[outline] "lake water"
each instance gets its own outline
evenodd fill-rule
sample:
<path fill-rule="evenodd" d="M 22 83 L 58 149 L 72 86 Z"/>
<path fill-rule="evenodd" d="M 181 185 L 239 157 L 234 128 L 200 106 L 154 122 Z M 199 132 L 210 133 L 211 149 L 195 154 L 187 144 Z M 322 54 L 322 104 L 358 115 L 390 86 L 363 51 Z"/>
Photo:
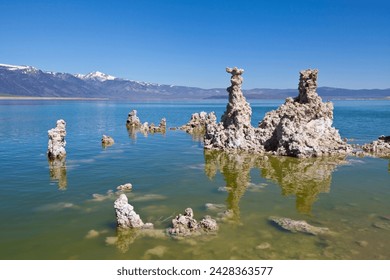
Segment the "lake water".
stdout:
<path fill-rule="evenodd" d="M 216 152 L 204 152 L 201 142 L 182 131 L 167 130 L 166 134 L 132 135 L 126 129 L 127 114 L 133 109 L 137 110 L 141 121 L 158 124 L 161 118 L 166 117 L 168 127 L 176 127 L 186 123 L 194 112 L 215 111 L 218 119 L 226 108 L 226 102 L 170 103 L 139 103 L 104 101 L 3 101 L 0 105 L 0 259 L 390 259 L 390 186 L 389 159 L 348 157 L 301 160 L 283 157 L 265 157 L 242 154 L 237 156 Z M 340 134 L 358 144 L 372 141 L 382 134 L 390 135 L 390 101 L 335 101 L 334 126 L 340 130 Z M 207 214 L 218 220 L 220 227 L 217 234 L 177 240 L 165 235 L 165 229 L 169 227 L 174 216 L 184 212 L 186 207 L 192 207 L 197 221 Z M 127 194 L 129 201 L 144 221 L 154 223 L 156 231 L 150 232 L 117 231 L 113 203 L 118 196 L 115 192 L 116 187 L 127 182 L 133 183 L 133 190 Z M 61 117 L 67 122 L 67 155 L 64 167 L 51 167 L 46 157 L 47 141 L 47 130 L 51 129 Z M 314 236 L 282 230 L 267 220 L 270 215 L 306 221 L 311 225 L 329 228 L 332 234 Z M 277 108 L 283 101 L 268 100 L 252 102 L 252 121 L 255 126 L 266 112 Z M 112 136 L 115 140 L 114 146 L 103 148 L 100 141 L 103 134 Z M 229 209 L 232 215 L 229 219 L 222 219 L 220 214 Z M 207 203 L 216 204 L 217 209 L 206 207 Z"/>

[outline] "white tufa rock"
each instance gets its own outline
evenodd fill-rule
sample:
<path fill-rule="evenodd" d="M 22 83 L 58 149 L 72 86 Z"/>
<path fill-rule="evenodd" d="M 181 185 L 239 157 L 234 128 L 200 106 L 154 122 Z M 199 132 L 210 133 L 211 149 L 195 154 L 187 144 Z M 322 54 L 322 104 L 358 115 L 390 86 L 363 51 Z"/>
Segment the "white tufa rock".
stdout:
<path fill-rule="evenodd" d="M 132 110 L 128 115 L 127 123 L 127 127 L 132 128 L 139 128 L 141 126 L 141 122 L 137 115 L 137 111 L 136 110 Z"/>
<path fill-rule="evenodd" d="M 134 207 L 128 203 L 128 199 L 126 195 L 125 194 L 121 194 L 117 200 L 114 203 L 115 213 L 116 211 L 117 226 L 121 228 L 125 228 L 129 229 L 136 228 L 151 228 L 154 226 L 150 223 L 148 223 L 144 224 L 142 220 L 138 214 L 134 211 Z"/>
<path fill-rule="evenodd" d="M 65 148 L 66 144 L 65 138 L 66 134 L 66 122 L 62 119 L 58 120 L 57 119 L 57 124 L 55 128 L 49 130 L 48 133 L 48 139 L 49 137 L 47 155 L 50 160 L 58 159 L 62 159 L 66 156 L 66 152 Z"/>

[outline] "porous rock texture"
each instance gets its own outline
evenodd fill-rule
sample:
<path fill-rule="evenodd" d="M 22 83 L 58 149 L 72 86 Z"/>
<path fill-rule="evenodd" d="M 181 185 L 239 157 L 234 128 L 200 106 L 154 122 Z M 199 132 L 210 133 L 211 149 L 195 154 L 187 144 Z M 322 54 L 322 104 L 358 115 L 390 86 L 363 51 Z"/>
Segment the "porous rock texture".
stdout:
<path fill-rule="evenodd" d="M 52 160 L 58 159 L 62 159 L 66 156 L 66 152 L 65 148 L 66 144 L 65 138 L 66 134 L 66 122 L 62 119 L 58 120 L 57 119 L 56 127 L 49 130 L 48 133 L 48 139 L 49 137 L 47 154 L 49 159 Z"/>
<path fill-rule="evenodd" d="M 390 136 L 381 136 L 377 139 L 379 140 L 373 141 L 374 142 L 368 144 L 364 144 L 362 147 L 363 151 L 375 155 L 373 156 L 384 157 L 390 157 Z"/>
<path fill-rule="evenodd" d="M 218 226 L 215 220 L 210 217 L 211 216 L 206 216 L 198 223 L 194 218 L 193 210 L 190 208 L 186 208 L 184 215 L 180 214 L 172 220 L 172 227 L 167 230 L 168 234 L 172 236 L 182 237 L 194 235 L 200 235 L 203 233 L 214 232 L 218 230 Z"/>
<path fill-rule="evenodd" d="M 337 130 L 332 127 L 333 119 L 333 106 L 331 102 L 324 103 L 316 91 L 318 70 L 309 69 L 300 72 L 299 94 L 295 99 L 287 98 L 285 103 L 276 110 L 267 113 L 264 118 L 259 124 L 258 128 L 254 128 L 251 124 L 251 108 L 241 91 L 243 69 L 235 68 L 226 68 L 227 72 L 232 74 L 231 85 L 227 90 L 229 94 L 229 102 L 220 123 L 214 123 L 206 126 L 205 141 L 205 148 L 221 150 L 241 150 L 253 152 L 269 152 L 276 155 L 299 157 L 312 157 L 328 155 L 348 154 L 352 149 L 341 138 Z"/>
<path fill-rule="evenodd" d="M 117 226 L 120 228 L 130 229 L 137 228 L 145 229 L 148 228 L 148 229 L 153 228 L 153 224 L 149 223 L 144 223 L 138 214 L 134 211 L 134 207 L 128 203 L 128 199 L 126 195 L 125 194 L 121 194 L 118 199 L 114 202 L 115 214 L 116 212 Z"/>

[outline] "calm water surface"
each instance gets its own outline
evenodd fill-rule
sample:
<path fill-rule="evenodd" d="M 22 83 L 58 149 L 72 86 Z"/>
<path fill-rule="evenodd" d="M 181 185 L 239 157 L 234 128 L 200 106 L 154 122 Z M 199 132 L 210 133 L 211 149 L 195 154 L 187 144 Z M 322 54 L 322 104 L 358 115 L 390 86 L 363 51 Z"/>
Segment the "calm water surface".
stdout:
<path fill-rule="evenodd" d="M 390 259 L 390 176 L 388 159 L 350 157 L 302 160 L 276 157 L 265 157 L 242 154 L 237 156 L 216 152 L 204 152 L 202 143 L 182 131 L 168 131 L 164 134 L 130 135 L 125 125 L 128 112 L 136 108 L 141 121 L 158 124 L 161 118 L 166 117 L 168 126 L 175 127 L 186 123 L 194 112 L 215 111 L 218 119 L 226 108 L 226 102 L 172 103 L 142 103 L 99 101 L 0 101 L 0 259 Z M 372 141 L 382 134 L 390 135 L 390 101 L 336 101 L 334 126 L 339 129 L 341 135 L 359 144 Z M 171 219 L 188 207 L 193 208 L 197 220 L 208 214 L 219 220 L 220 228 L 218 234 L 178 240 L 166 236 L 163 231 L 170 226 Z M 113 204 L 117 197 L 115 187 L 128 182 L 133 183 L 133 191 L 128 193 L 129 201 L 145 222 L 155 223 L 155 231 L 141 234 L 137 232 L 117 232 Z M 55 126 L 56 120 L 62 118 L 67 122 L 67 157 L 64 167 L 51 167 L 46 158 L 47 131 Z M 332 231 L 332 235 L 316 236 L 284 231 L 267 221 L 269 216 L 279 216 L 305 221 L 316 226 L 327 227 Z M 283 101 L 256 101 L 251 104 L 253 112 L 252 121 L 254 126 L 269 111 L 278 107 Z M 115 140 L 114 146 L 103 148 L 100 143 L 102 134 L 111 135 Z M 233 213 L 229 219 L 221 219 L 221 215 L 226 209 Z M 206 207 L 207 203 L 217 204 L 216 210 Z"/>

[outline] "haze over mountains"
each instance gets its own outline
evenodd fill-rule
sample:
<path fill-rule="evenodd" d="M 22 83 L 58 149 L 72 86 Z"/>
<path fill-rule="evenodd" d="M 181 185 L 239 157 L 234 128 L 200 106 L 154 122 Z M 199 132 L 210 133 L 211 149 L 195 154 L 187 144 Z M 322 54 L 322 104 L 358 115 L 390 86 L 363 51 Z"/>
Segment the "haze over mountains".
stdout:
<path fill-rule="evenodd" d="M 20 66 L 4 64 L 0 64 L 0 95 L 7 96 L 47 97 L 92 98 L 127 99 L 136 101 L 157 100 L 188 100 L 211 99 L 227 99 L 227 90 L 223 88 L 207 89 L 202 88 L 159 84 L 135 81 L 119 78 L 97 71 L 85 75 L 54 72 L 46 72 L 30 66 Z M 370 89 L 352 90 L 339 88 L 323 87 L 318 87 L 318 93 L 325 99 L 390 99 L 390 89 Z M 297 89 L 271 89 L 258 88 L 254 89 L 244 90 L 245 96 L 249 99 L 283 99 L 290 96 L 295 97 L 298 93 Z"/>

